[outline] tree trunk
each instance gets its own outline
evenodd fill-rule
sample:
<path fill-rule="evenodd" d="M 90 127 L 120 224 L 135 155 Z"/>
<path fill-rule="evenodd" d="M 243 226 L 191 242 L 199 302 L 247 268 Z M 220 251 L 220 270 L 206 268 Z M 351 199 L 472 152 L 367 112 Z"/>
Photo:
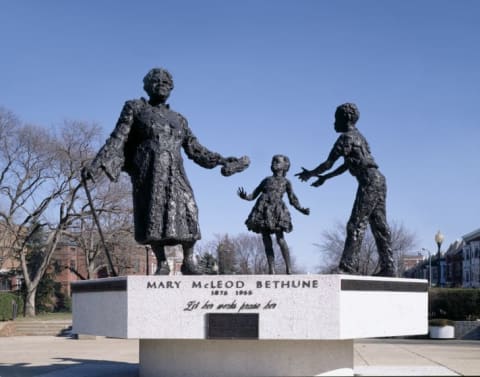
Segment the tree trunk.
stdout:
<path fill-rule="evenodd" d="M 32 289 L 27 289 L 26 299 L 25 300 L 24 315 L 27 317 L 35 317 L 36 314 L 35 309 L 35 304 L 36 292 L 37 288 L 36 287 Z"/>

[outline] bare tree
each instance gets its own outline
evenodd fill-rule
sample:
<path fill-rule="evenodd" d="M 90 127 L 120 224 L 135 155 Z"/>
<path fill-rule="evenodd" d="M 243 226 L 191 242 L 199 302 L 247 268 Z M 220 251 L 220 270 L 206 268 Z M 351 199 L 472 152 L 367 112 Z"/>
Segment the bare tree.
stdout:
<path fill-rule="evenodd" d="M 10 142 L 12 139 L 14 134 L 19 127 L 20 123 L 19 119 L 11 112 L 0 106 L 0 154 L 1 158 L 0 173 L 0 195 L 3 196 L 10 193 L 6 190 L 4 182 L 9 178 L 7 176 L 14 162 L 14 153 L 10 153 Z M 15 241 L 15 234 L 17 233 L 17 229 L 12 229 L 16 226 L 10 223 L 8 218 L 5 214 L 13 211 L 8 207 L 12 205 L 3 199 L 0 203 L 0 235 L 0 267 L 2 266 L 4 261 L 15 257 L 12 245 Z"/>
<path fill-rule="evenodd" d="M 220 275 L 229 274 L 237 274 L 239 271 L 237 259 L 236 257 L 235 246 L 229 235 L 225 233 L 218 241 L 216 248 L 216 253 L 218 261 L 219 273 Z"/>
<path fill-rule="evenodd" d="M 337 267 L 342 254 L 346 235 L 346 225 L 338 222 L 332 228 L 322 232 L 322 243 L 315 244 L 322 253 L 322 264 L 316 268 L 319 273 L 329 273 Z M 410 231 L 402 224 L 393 221 L 390 222 L 392 241 L 392 249 L 396 273 L 397 276 L 402 276 L 403 272 L 403 265 L 402 260 L 406 253 L 416 248 L 417 240 L 416 234 Z M 359 274 L 364 275 L 371 275 L 378 269 L 378 255 L 375 240 L 369 228 L 366 232 L 359 255 Z"/>
<path fill-rule="evenodd" d="M 38 285 L 49 266 L 55 250 L 63 234 L 82 214 L 75 207 L 80 191 L 80 169 L 92 156 L 92 141 L 98 133 L 98 126 L 77 122 L 65 122 L 58 135 L 37 125 L 23 125 L 7 111 L 0 109 L 0 131 L 2 135 L 0 153 L 0 201 L 3 205 L 0 209 L 0 219 L 4 228 L 3 242 L 8 244 L 10 250 L 20 261 L 26 288 L 25 316 L 35 316 L 35 298 Z M 27 244 L 39 227 L 43 229 L 47 236 L 41 251 L 39 260 L 34 270 L 30 268 L 27 262 Z"/>
<path fill-rule="evenodd" d="M 203 256 L 209 253 L 217 257 L 220 274 L 227 274 L 231 273 L 238 274 L 268 274 L 268 266 L 263 242 L 261 236 L 257 234 L 241 233 L 235 236 L 225 234 L 215 236 L 215 240 L 209 242 L 204 245 L 197 248 L 198 253 Z M 285 265 L 279 249 L 278 245 L 274 245 L 275 261 L 275 267 L 276 271 L 285 271 Z M 297 264 L 295 258 L 291 256 L 292 273 L 303 273 L 302 269 Z"/>
<path fill-rule="evenodd" d="M 415 233 L 410 231 L 401 223 L 392 222 L 392 249 L 397 275 L 399 277 L 403 276 L 405 270 L 405 266 L 403 262 L 406 255 L 413 250 L 417 248 L 418 242 L 417 237 Z"/>
<path fill-rule="evenodd" d="M 106 245 L 115 261 L 116 271 L 124 271 L 128 263 L 124 257 L 128 250 L 138 246 L 133 237 L 132 212 L 131 185 L 123 175 L 118 183 L 112 183 L 104 177 L 94 185 L 89 185 L 94 207 L 98 217 L 106 244 L 105 246 L 100 238 L 98 228 L 92 216 L 90 205 L 84 195 L 78 198 L 78 202 L 75 211 L 78 216 L 72 227 L 65 234 L 74 241 L 84 255 L 86 276 L 81 273 L 82 268 L 74 269 L 69 266 L 63 266 L 69 269 L 83 279 L 91 279 L 97 276 L 99 270 L 109 268 L 105 254 Z"/>

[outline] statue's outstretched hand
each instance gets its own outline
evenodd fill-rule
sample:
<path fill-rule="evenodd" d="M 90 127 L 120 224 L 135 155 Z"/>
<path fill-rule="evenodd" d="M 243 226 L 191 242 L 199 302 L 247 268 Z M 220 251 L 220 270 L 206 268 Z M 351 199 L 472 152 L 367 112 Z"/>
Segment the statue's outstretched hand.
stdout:
<path fill-rule="evenodd" d="M 307 181 L 312 175 L 311 171 L 308 170 L 303 167 L 302 168 L 302 172 L 301 172 L 294 175 L 299 177 L 298 178 L 302 181 Z"/>
<path fill-rule="evenodd" d="M 310 209 L 308 208 L 303 208 L 303 207 L 298 210 L 305 215 L 309 215 L 310 213 Z"/>
<path fill-rule="evenodd" d="M 238 188 L 237 193 L 239 197 L 245 200 L 249 200 L 247 198 L 248 196 L 246 192 L 243 187 L 239 187 L 241 188 Z"/>
<path fill-rule="evenodd" d="M 322 185 L 326 180 L 327 179 L 323 176 L 319 175 L 316 181 L 311 184 L 311 186 L 316 187 L 318 187 Z"/>
<path fill-rule="evenodd" d="M 237 161 L 239 159 L 235 157 L 227 157 L 222 159 L 221 164 L 224 166 L 229 163 L 233 163 Z"/>
<path fill-rule="evenodd" d="M 250 164 L 250 160 L 248 156 L 243 156 L 239 158 L 232 157 L 224 158 L 219 164 L 223 165 L 221 169 L 221 174 L 224 176 L 229 176 L 236 173 L 241 172 L 247 168 L 248 168 L 249 164 Z"/>

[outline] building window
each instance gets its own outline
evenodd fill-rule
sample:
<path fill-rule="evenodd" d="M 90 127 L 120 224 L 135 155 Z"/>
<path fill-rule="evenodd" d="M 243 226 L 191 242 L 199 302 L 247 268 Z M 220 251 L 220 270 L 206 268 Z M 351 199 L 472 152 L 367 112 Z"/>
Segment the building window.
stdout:
<path fill-rule="evenodd" d="M 10 291 L 11 289 L 11 283 L 9 279 L 7 278 L 1 278 L 0 281 L 0 291 Z"/>
<path fill-rule="evenodd" d="M 71 259 L 70 262 L 70 269 L 72 270 L 76 270 L 76 263 L 74 262 L 77 262 L 73 259 Z"/>

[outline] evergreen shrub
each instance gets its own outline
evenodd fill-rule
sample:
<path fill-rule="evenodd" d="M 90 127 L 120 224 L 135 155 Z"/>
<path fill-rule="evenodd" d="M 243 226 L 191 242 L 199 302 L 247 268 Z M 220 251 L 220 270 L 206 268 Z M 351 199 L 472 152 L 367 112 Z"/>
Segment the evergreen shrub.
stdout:
<path fill-rule="evenodd" d="M 0 321 L 4 321 L 13 320 L 13 302 L 17 303 L 17 316 L 23 314 L 23 299 L 17 295 L 13 293 L 9 292 L 0 292 Z"/>
<path fill-rule="evenodd" d="M 438 318 L 444 318 L 456 321 L 464 321 L 480 319 L 480 289 L 468 288 L 431 288 L 429 291 L 429 318 L 433 319 Z"/>

